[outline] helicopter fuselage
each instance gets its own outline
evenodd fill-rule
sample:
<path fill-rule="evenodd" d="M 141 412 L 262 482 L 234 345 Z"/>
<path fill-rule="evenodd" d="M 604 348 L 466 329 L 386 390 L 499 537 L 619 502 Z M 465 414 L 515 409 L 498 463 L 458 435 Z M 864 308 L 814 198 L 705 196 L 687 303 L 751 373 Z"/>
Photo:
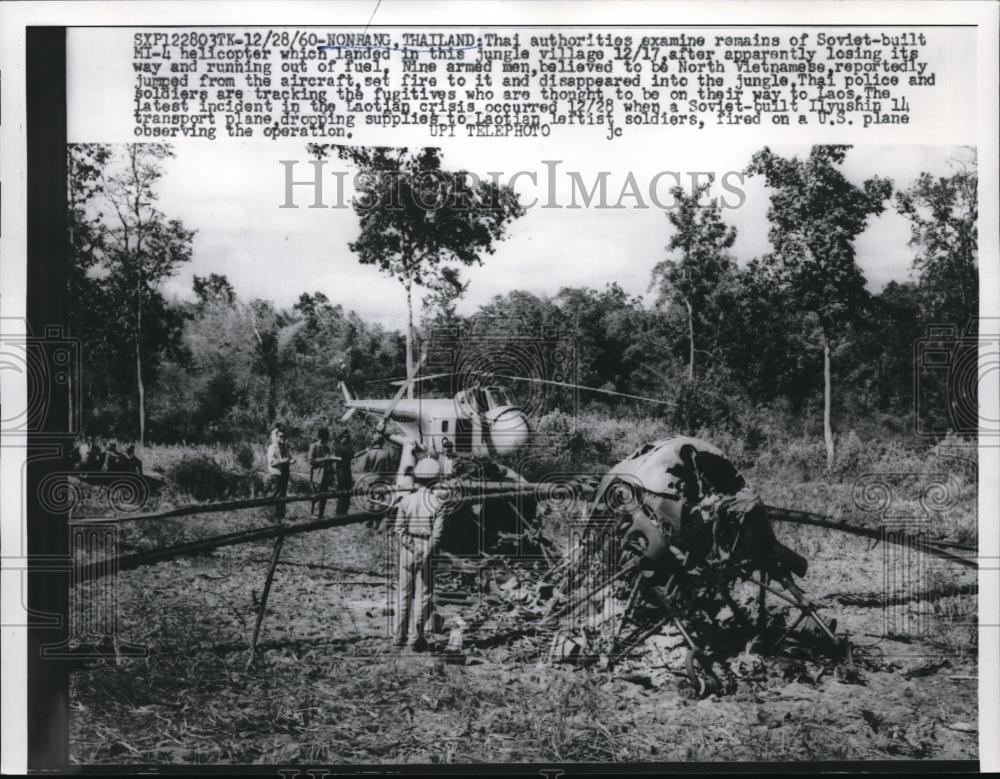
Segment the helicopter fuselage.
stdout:
<path fill-rule="evenodd" d="M 504 388 L 488 387 L 460 391 L 452 398 L 426 398 L 393 400 L 349 398 L 344 403 L 350 408 L 377 415 L 386 415 L 401 428 L 404 437 L 428 453 L 442 453 L 445 449 L 445 441 L 450 442 L 455 453 L 478 457 L 487 457 L 514 453 L 528 443 L 533 429 L 525 412 L 517 406 Z"/>

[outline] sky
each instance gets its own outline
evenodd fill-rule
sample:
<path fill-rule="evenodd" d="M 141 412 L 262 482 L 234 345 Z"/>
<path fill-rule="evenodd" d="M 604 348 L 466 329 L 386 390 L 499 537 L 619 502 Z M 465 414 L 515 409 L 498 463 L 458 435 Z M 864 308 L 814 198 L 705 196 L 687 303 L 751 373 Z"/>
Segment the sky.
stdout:
<path fill-rule="evenodd" d="M 595 158 L 594 146 L 497 143 L 484 155 L 484 145 L 458 141 L 448 145 L 442 158 L 447 169 L 467 169 L 482 176 L 497 171 L 505 182 L 517 171 L 536 174 L 537 187 L 526 174 L 514 183 L 523 203 L 540 201 L 510 226 L 507 237 L 482 264 L 462 271 L 471 284 L 458 312 L 468 314 L 496 295 L 519 289 L 550 296 L 566 285 L 600 288 L 613 281 L 649 302 L 650 269 L 663 258 L 672 227 L 648 194 L 653 181 L 662 203 L 669 203 L 670 175 L 654 179 L 658 172 L 677 172 L 684 187 L 691 185 L 691 173 L 713 171 L 717 177 L 743 169 L 758 146 L 685 145 L 681 148 L 611 143 L 607 153 Z M 295 180 L 312 176 L 304 143 L 254 142 L 177 143 L 177 158 L 167 161 L 160 187 L 162 211 L 196 230 L 192 261 L 162 286 L 168 298 L 192 300 L 192 275 L 225 274 L 242 299 L 264 298 L 283 308 L 294 303 L 302 292 L 324 292 L 331 301 L 390 328 L 401 328 L 405 321 L 405 300 L 400 283 L 359 262 L 347 246 L 359 234 L 358 218 L 350 208 L 310 209 L 311 191 L 300 187 L 295 193 L 298 209 L 283 209 L 285 170 L 279 160 L 295 160 Z M 922 170 L 944 176 L 956 148 L 937 146 L 855 146 L 848 154 L 843 173 L 856 184 L 875 174 L 893 179 L 897 188 L 906 188 Z M 908 279 L 912 257 L 908 222 L 890 208 L 874 219 L 856 241 L 857 259 L 873 292 L 889 281 Z M 741 207 L 722 210 L 724 219 L 739 230 L 733 253 L 741 265 L 769 250 L 766 189 L 759 178 L 729 178 L 730 184 L 745 191 Z M 607 170 L 607 202 L 614 205 L 631 171 L 647 208 L 637 208 L 635 198 L 624 198 L 625 208 L 546 208 L 549 182 L 554 182 L 557 204 L 572 204 L 572 172 L 589 188 Z M 338 201 L 333 170 L 347 170 L 344 162 L 330 161 L 324 197 L 329 205 Z M 772 147 L 782 155 L 808 153 L 808 147 Z M 717 186 L 711 191 L 735 206 L 738 198 Z M 349 173 L 342 201 L 347 206 L 351 194 Z"/>

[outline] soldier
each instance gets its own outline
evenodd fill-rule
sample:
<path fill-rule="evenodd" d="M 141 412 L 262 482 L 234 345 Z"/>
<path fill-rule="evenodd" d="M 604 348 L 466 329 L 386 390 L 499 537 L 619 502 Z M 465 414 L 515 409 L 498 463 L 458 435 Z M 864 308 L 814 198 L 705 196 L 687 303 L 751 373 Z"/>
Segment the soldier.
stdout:
<path fill-rule="evenodd" d="M 290 472 L 291 457 L 285 441 L 284 429 L 280 425 L 271 430 L 271 442 L 267 450 L 266 456 L 269 478 L 268 498 L 285 498 L 287 494 Z M 285 516 L 285 504 L 275 504 L 274 511 L 274 520 L 282 520 Z"/>
<path fill-rule="evenodd" d="M 433 483 L 440 477 L 440 467 L 437 461 L 425 457 L 416 464 L 413 475 L 418 489 L 402 498 L 398 505 L 394 529 L 399 541 L 399 576 L 397 592 L 395 646 L 418 652 L 427 649 L 424 627 L 432 612 L 433 598 L 433 584 L 431 566 L 432 554 L 440 541 L 445 515 L 445 505 L 432 490 Z"/>
<path fill-rule="evenodd" d="M 353 453 L 349 431 L 343 430 L 337 435 L 337 443 L 334 449 L 334 454 L 337 458 L 335 466 L 336 470 L 337 489 L 341 494 L 337 497 L 336 516 L 343 516 L 347 514 L 350 506 L 350 492 L 353 488 L 353 480 L 352 467 Z"/>
<path fill-rule="evenodd" d="M 102 469 L 104 461 L 104 456 L 100 446 L 95 437 L 89 439 L 85 463 L 85 469 L 89 471 L 96 471 Z"/>
<path fill-rule="evenodd" d="M 340 459 L 332 455 L 329 443 L 329 430 L 321 427 L 317 432 L 317 439 L 311 443 L 308 453 L 308 458 L 310 465 L 310 482 L 313 492 L 323 493 L 329 491 L 334 481 L 334 475 L 333 464 Z M 315 512 L 318 502 L 318 517 L 323 519 L 327 498 L 320 498 L 312 501 L 310 513 Z"/>
<path fill-rule="evenodd" d="M 452 443 L 448 437 L 442 438 L 442 452 L 439 459 L 443 478 L 449 478 L 454 473 L 454 448 Z"/>
<path fill-rule="evenodd" d="M 380 473 L 385 470 L 388 454 L 381 435 L 375 435 L 367 450 L 363 466 L 365 473 Z"/>
<path fill-rule="evenodd" d="M 117 442 L 112 441 L 107 444 L 107 448 L 105 453 L 103 470 L 111 472 L 125 470 L 125 458 L 117 449 Z"/>
<path fill-rule="evenodd" d="M 81 470 L 85 461 L 84 444 L 75 444 L 66 451 L 66 464 L 69 469 L 78 471 Z"/>
<path fill-rule="evenodd" d="M 135 448 L 134 444 L 129 444 L 126 448 L 125 452 L 124 465 L 124 469 L 139 475 L 143 475 L 143 468 L 141 460 L 135 455 Z"/>

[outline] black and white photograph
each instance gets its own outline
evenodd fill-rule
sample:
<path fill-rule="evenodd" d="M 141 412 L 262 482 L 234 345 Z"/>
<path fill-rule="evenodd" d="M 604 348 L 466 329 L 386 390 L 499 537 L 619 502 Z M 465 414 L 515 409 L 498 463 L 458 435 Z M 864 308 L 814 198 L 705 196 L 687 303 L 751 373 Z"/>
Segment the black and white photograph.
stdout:
<path fill-rule="evenodd" d="M 563 4 L 546 4 L 549 15 L 415 20 L 395 3 L 347 3 L 357 24 L 280 24 L 167 12 L 156 22 L 86 20 L 24 31 L 27 78 L 27 227 L 20 294 L 3 285 L 4 491 L 14 482 L 26 511 L 17 527 L 4 502 L 5 675 L 21 657 L 19 699 L 25 703 L 22 771 L 374 773 L 748 770 L 979 771 L 995 759 L 996 666 L 997 171 L 996 108 L 981 99 L 998 74 L 980 65 L 996 42 L 997 6 L 927 3 L 912 25 L 857 2 L 779 24 L 781 4 L 749 4 L 764 22 L 726 25 L 691 8 L 672 25 L 669 3 L 635 3 L 636 17 L 579 22 Z"/>

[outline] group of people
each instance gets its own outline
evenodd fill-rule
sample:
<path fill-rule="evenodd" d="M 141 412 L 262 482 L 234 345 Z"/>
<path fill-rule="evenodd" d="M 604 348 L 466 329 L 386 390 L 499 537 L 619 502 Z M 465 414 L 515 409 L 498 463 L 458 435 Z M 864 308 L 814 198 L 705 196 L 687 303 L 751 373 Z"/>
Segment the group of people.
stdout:
<path fill-rule="evenodd" d="M 327 493 L 335 489 L 338 493 L 336 507 L 336 516 L 347 515 L 350 505 L 350 492 L 353 487 L 352 462 L 354 455 L 349 432 L 345 429 L 337 435 L 335 444 L 331 446 L 329 429 L 320 427 L 309 447 L 307 458 L 310 469 L 310 484 L 312 492 L 318 495 Z M 286 498 L 290 476 L 290 466 L 295 461 L 286 442 L 284 426 L 278 424 L 271 430 L 271 440 L 266 453 L 266 461 L 269 479 L 268 498 Z M 311 503 L 310 514 L 317 513 L 320 519 L 324 516 L 327 497 L 319 497 Z M 277 503 L 274 508 L 274 518 L 279 521 L 286 516 L 285 503 Z"/>
<path fill-rule="evenodd" d="M 442 491 L 434 489 L 438 482 L 454 474 L 453 446 L 448 441 L 438 458 L 424 457 L 406 470 L 414 488 L 402 496 L 395 506 L 395 517 L 390 527 L 399 545 L 399 578 L 397 591 L 395 645 L 413 652 L 426 651 L 425 625 L 433 612 L 432 556 L 440 544 L 448 509 Z M 339 432 L 332 446 L 328 428 L 319 428 L 306 456 L 310 471 L 311 489 L 318 495 L 337 490 L 336 515 L 341 516 L 348 513 L 353 482 L 351 466 L 354 456 L 349 431 Z M 295 460 L 290 451 L 283 426 L 277 425 L 272 429 L 266 459 L 270 482 L 268 498 L 287 498 L 291 465 Z M 365 470 L 376 472 L 384 470 L 389 454 L 380 441 L 374 441 L 366 453 Z M 327 497 L 317 497 L 312 503 L 312 512 L 323 518 Z M 281 521 L 285 516 L 285 503 L 274 506 L 274 518 Z"/>
<path fill-rule="evenodd" d="M 143 468 L 141 460 L 135 455 L 135 444 L 128 444 L 123 452 L 118 450 L 118 443 L 114 441 L 107 441 L 103 449 L 94 437 L 90 437 L 86 443 L 73 449 L 71 453 L 72 465 L 75 470 L 90 472 L 104 471 L 143 474 Z"/>

